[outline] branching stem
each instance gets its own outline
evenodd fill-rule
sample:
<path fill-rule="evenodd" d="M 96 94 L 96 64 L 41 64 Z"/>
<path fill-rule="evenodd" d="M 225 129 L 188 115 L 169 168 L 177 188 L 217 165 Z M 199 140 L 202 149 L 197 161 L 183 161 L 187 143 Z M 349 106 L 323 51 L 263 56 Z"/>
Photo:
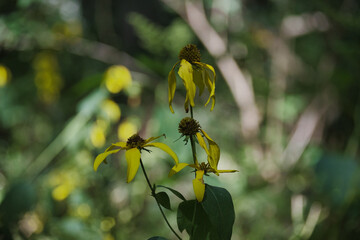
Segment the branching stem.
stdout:
<path fill-rule="evenodd" d="M 143 172 L 149 187 L 151 190 L 151 194 L 155 199 L 161 213 L 168 226 L 171 230 L 176 236 L 179 240 L 183 240 L 181 238 L 175 231 L 170 224 L 165 215 L 158 200 L 156 196 L 155 188 L 156 187 L 152 185 L 147 175 L 145 168 L 141 159 L 140 160 L 141 167 L 143 171 Z"/>

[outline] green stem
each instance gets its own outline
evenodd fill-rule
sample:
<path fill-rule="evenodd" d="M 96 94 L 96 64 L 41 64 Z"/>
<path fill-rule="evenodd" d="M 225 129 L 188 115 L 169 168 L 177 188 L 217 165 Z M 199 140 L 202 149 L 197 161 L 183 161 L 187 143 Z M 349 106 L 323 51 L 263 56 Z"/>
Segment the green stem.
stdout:
<path fill-rule="evenodd" d="M 192 152 L 194 164 L 198 165 L 198 163 L 196 155 L 196 151 L 195 142 L 193 137 L 192 135 L 190 136 L 191 146 Z"/>
<path fill-rule="evenodd" d="M 197 157 L 196 156 L 196 152 L 195 141 L 192 135 L 190 135 L 191 146 L 192 150 L 193 160 L 195 165 L 198 165 Z M 191 105 L 190 106 L 190 114 L 192 119 L 194 119 L 193 114 L 193 109 Z"/>
<path fill-rule="evenodd" d="M 171 230 L 176 236 L 179 240 L 183 240 L 181 238 L 175 231 L 170 224 L 165 215 L 158 200 L 156 196 L 155 187 L 152 186 L 145 170 L 145 168 L 141 159 L 140 158 L 140 163 L 145 177 L 148 184 L 151 190 L 151 194 L 155 199 L 161 213 L 168 226 Z"/>

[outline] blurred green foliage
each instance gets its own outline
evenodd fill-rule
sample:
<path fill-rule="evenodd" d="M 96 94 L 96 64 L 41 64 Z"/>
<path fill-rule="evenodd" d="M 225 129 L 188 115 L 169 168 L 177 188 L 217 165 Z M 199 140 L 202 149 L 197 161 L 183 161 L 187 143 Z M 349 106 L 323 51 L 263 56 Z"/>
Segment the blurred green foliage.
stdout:
<path fill-rule="evenodd" d="M 164 1 L 64 0 L 19 0 L 15 1 L 0 1 L 0 239 L 146 239 L 152 236 L 171 236 L 164 224 L 142 176 L 138 174 L 131 184 L 126 184 L 125 158 L 122 154 L 113 157 L 95 173 L 92 168 L 94 157 L 113 141 L 124 140 L 133 132 L 139 131 L 145 137 L 166 133 L 165 141 L 184 162 L 191 158 L 190 150 L 184 151 L 183 141 L 175 141 L 178 137 L 177 124 L 184 115 L 181 108 L 186 92 L 175 94 L 175 114 L 171 115 L 167 105 L 167 75 L 177 58 L 178 51 L 189 42 L 199 45 L 204 61 L 214 66 L 218 74 L 216 94 L 217 100 L 214 112 L 195 108 L 196 118 L 221 148 L 220 168 L 240 170 L 238 174 L 206 177 L 207 183 L 227 188 L 233 198 L 235 210 L 235 221 L 232 239 L 352 239 L 360 234 L 359 156 L 360 152 L 360 86 L 359 77 L 360 7 L 358 1 L 308 1 L 229 0 L 196 1 L 204 6 L 207 19 L 225 41 L 227 49 L 252 85 L 261 120 L 257 134 L 249 138 L 243 134 L 240 122 L 242 115 L 227 84 L 216 65 L 216 56 L 212 56 L 197 37 L 196 31 Z M 152 151 L 151 156 L 145 152 L 144 161 L 153 182 L 170 186 L 184 194 L 187 199 L 194 199 L 188 170 L 168 179 L 167 175 L 172 163 L 162 151 Z M 132 75 L 131 84 L 121 87 L 119 91 L 110 91 L 106 81 L 110 66 L 124 65 Z M 172 225 L 176 225 L 176 211 L 165 210 Z M 122 82 L 125 76 L 115 73 L 109 81 Z M 179 199 L 170 197 L 172 209 L 180 203 Z"/>

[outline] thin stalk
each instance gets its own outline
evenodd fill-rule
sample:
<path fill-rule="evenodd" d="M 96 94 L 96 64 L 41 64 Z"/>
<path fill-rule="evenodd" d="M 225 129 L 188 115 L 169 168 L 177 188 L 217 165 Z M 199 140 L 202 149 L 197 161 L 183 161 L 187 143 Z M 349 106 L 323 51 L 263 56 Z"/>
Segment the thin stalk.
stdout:
<path fill-rule="evenodd" d="M 141 159 L 140 158 L 140 163 L 145 177 L 149 187 L 150 187 L 151 191 L 151 194 L 155 199 L 161 213 L 168 226 L 171 230 L 176 236 L 179 240 L 183 240 L 181 238 L 175 231 L 170 224 L 165 215 L 157 198 L 156 197 L 155 187 L 152 186 L 145 170 L 145 168 Z"/>
<path fill-rule="evenodd" d="M 193 137 L 192 135 L 190 136 L 191 146 L 192 152 L 194 164 L 198 165 L 198 163 L 196 155 L 196 151 L 195 142 Z"/>
<path fill-rule="evenodd" d="M 192 135 L 190 136 L 191 146 L 192 152 L 194 164 L 197 165 L 198 165 L 198 163 L 196 155 L 196 151 L 195 142 L 193 137 Z M 193 109 L 191 105 L 190 106 L 190 114 L 192 119 L 194 119 L 193 114 Z"/>

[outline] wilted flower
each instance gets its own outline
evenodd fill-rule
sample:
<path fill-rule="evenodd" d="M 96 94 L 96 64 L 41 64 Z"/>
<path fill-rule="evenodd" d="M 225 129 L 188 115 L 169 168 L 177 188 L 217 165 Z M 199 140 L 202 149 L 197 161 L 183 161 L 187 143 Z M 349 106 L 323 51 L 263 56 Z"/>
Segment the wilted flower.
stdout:
<path fill-rule="evenodd" d="M 192 107 L 195 107 L 194 100 L 196 92 L 196 86 L 199 87 L 199 96 L 204 92 L 205 85 L 209 93 L 209 97 L 205 105 L 206 106 L 212 98 L 212 103 L 211 110 L 213 110 L 215 103 L 215 80 L 216 76 L 214 68 L 210 65 L 201 62 L 200 52 L 194 44 L 188 44 L 180 51 L 179 56 L 179 60 L 173 67 L 168 76 L 168 83 L 169 107 L 172 113 L 174 113 L 172 106 L 172 102 L 174 97 L 176 88 L 176 84 L 175 67 L 180 64 L 178 74 L 183 81 L 186 89 L 185 110 L 187 113 L 189 109 L 189 102 Z"/>

